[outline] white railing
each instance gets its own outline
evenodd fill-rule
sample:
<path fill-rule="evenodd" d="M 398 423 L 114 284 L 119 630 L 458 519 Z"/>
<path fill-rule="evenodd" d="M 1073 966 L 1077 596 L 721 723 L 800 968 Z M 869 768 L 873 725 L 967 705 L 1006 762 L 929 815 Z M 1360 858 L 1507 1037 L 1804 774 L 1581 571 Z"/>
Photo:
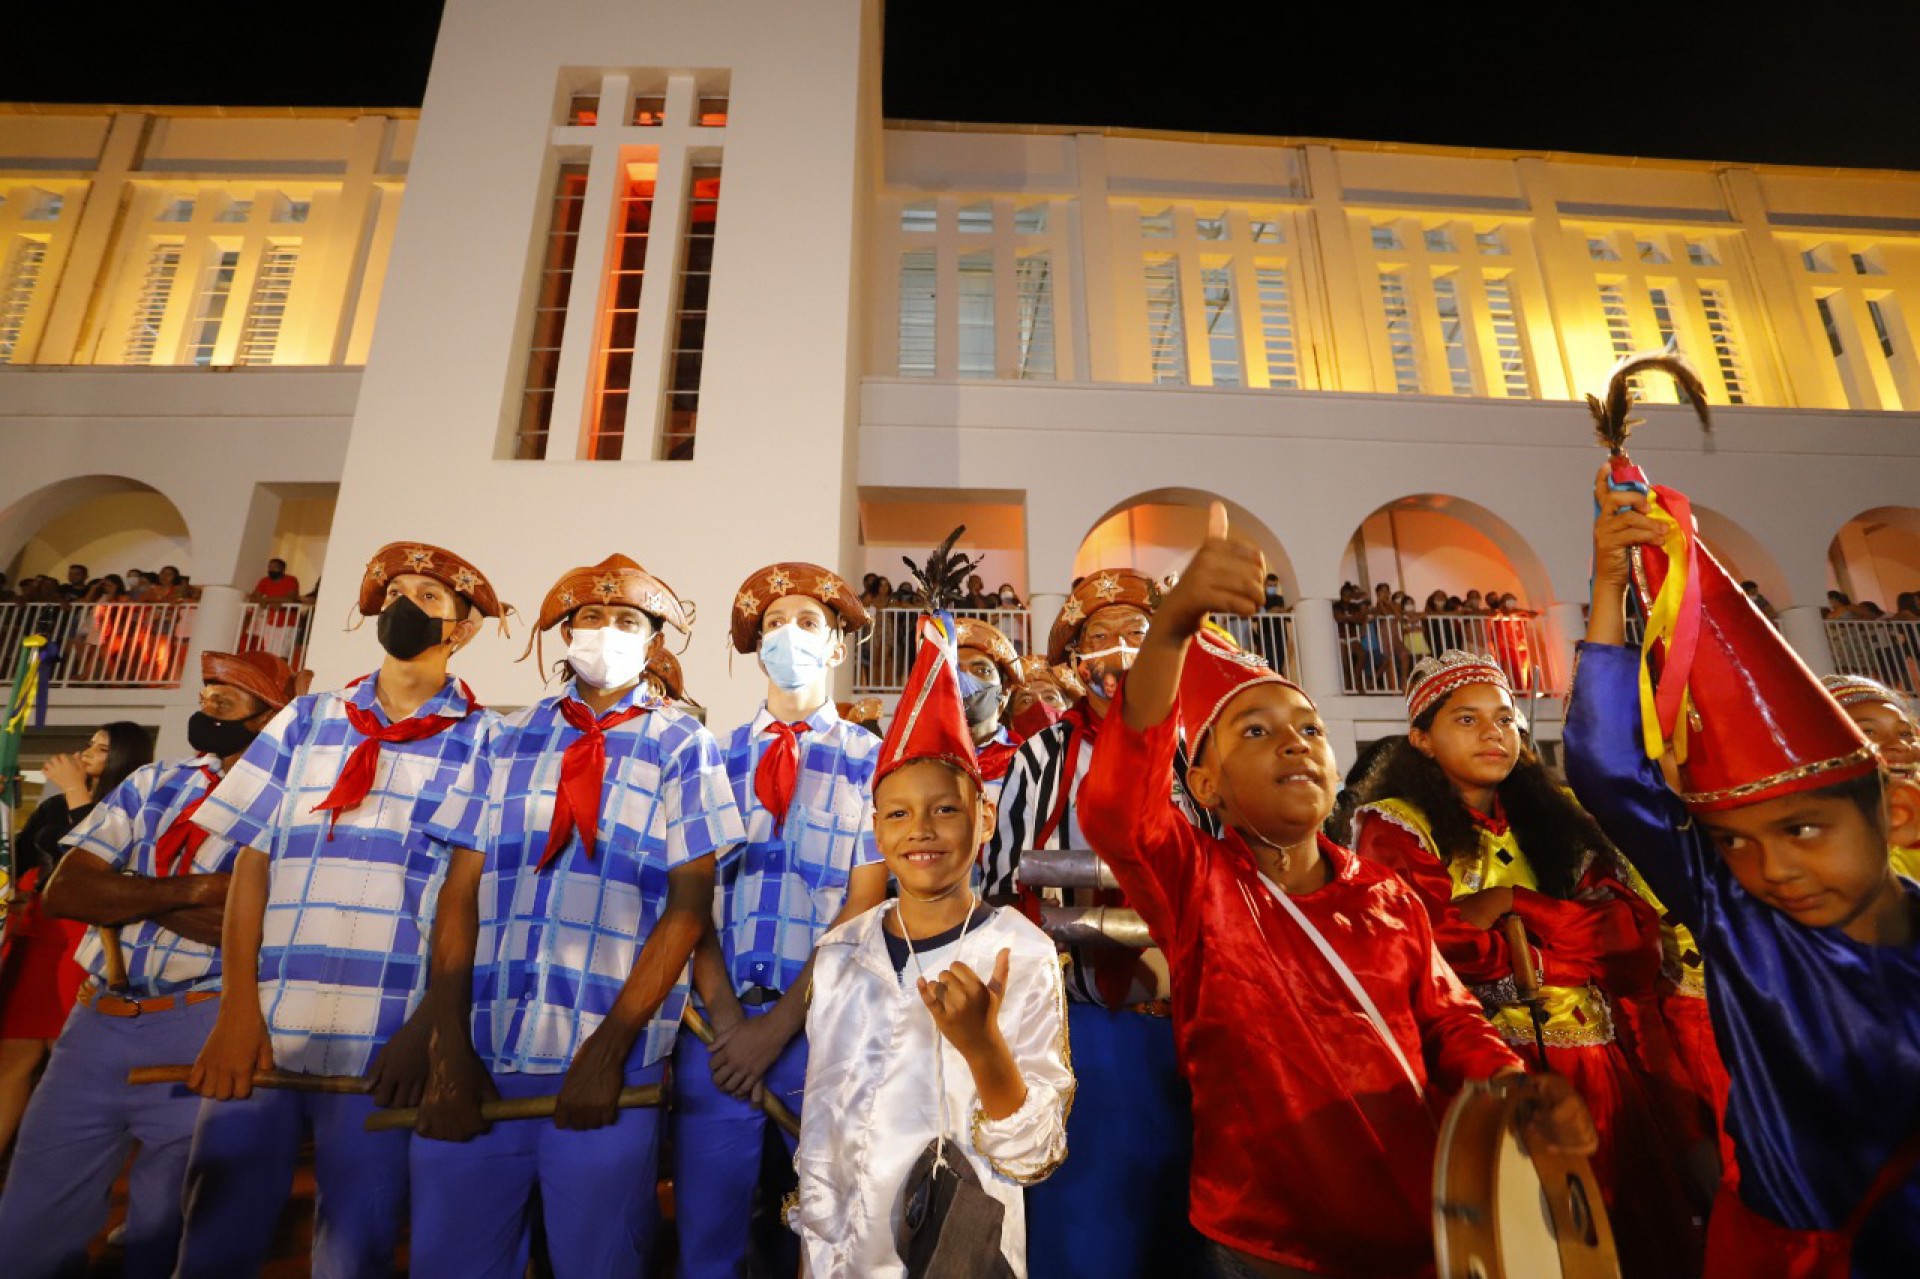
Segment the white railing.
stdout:
<path fill-rule="evenodd" d="M 166 688 L 180 685 L 199 609 L 195 603 L 114 603 L 52 604 L 0 603 L 0 685 L 11 683 L 22 639 L 35 634 L 45 636 L 54 647 L 54 660 L 46 675 L 49 688 Z M 237 651 L 262 650 L 273 652 L 299 667 L 311 622 L 312 605 L 290 603 L 246 606 L 231 646 Z"/>
<path fill-rule="evenodd" d="M 1229 633 L 1242 648 L 1262 656 L 1270 666 L 1290 680 L 1299 683 L 1299 653 L 1295 638 L 1293 619 L 1290 614 L 1263 612 L 1250 617 L 1227 615 L 1213 615 L 1211 620 Z"/>
<path fill-rule="evenodd" d="M 902 691 L 911 669 L 917 645 L 917 624 L 922 614 L 917 606 L 883 607 L 875 612 L 872 633 L 859 645 L 855 655 L 855 691 L 861 694 L 882 694 Z M 957 619 L 976 618 L 994 626 L 1007 636 L 1019 654 L 1033 652 L 1029 612 L 1025 609 L 1003 609 L 953 611 Z"/>
<path fill-rule="evenodd" d="M 1420 656 L 1458 649 L 1494 657 L 1518 692 L 1555 692 L 1550 657 L 1537 618 L 1519 615 L 1468 616 L 1411 614 L 1404 617 L 1382 617 L 1336 622 L 1343 692 L 1352 695 L 1401 695 L 1406 691 L 1409 675 Z"/>
<path fill-rule="evenodd" d="M 1866 676 L 1877 680 L 1909 696 L 1920 693 L 1920 622 L 1897 620 L 1833 620 L 1824 622 L 1835 669 L 1840 673 Z"/>

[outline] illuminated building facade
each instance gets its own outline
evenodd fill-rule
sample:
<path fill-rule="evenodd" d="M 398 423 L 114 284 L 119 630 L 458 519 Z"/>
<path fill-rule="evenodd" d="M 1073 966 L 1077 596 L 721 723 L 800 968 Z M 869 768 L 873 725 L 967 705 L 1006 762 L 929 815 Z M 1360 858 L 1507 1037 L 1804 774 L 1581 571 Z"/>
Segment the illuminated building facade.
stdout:
<path fill-rule="evenodd" d="M 1826 626 L 1816 610 L 1834 587 L 1887 607 L 1920 583 L 1920 175 L 1287 139 L 883 121 L 876 5 L 826 0 L 800 14 L 745 4 L 575 1 L 533 10 L 452 3 L 421 112 L 12 107 L 0 119 L 0 568 L 60 574 L 69 558 L 176 556 L 206 588 L 194 642 L 241 626 L 239 599 L 272 553 L 323 583 L 308 657 L 324 683 L 368 666 L 372 637 L 339 631 L 361 562 L 381 541 L 413 535 L 458 547 L 525 609 L 564 567 L 626 550 L 702 606 L 687 677 L 720 725 L 747 715 L 761 680 L 721 651 L 733 587 L 758 563 L 799 557 L 889 576 L 957 523 L 1044 628 L 1073 576 L 1113 562 L 1176 570 L 1216 496 L 1263 546 L 1294 611 L 1252 637 L 1288 661 L 1327 708 L 1341 753 L 1393 726 L 1409 627 L 1340 629 L 1332 605 L 1344 580 L 1410 593 L 1513 592 L 1536 621 L 1433 631 L 1431 638 L 1517 646 L 1549 741 L 1585 597 L 1588 487 L 1599 460 L 1581 403 L 1619 355 L 1675 340 L 1702 370 L 1718 429 L 1707 446 L 1668 383 L 1652 378 L 1636 457 L 1697 500 L 1705 538 L 1783 612 L 1781 626 L 1817 669 L 1871 655 L 1882 675 L 1913 683 L 1898 630 Z M 459 663 L 491 705 L 530 701 L 540 684 L 513 644 L 482 636 Z M 184 695 L 161 689 L 64 691 L 57 713 L 94 723 L 105 705 L 143 706 L 176 729 Z M 894 682 L 886 634 L 849 672 L 848 688 Z"/>

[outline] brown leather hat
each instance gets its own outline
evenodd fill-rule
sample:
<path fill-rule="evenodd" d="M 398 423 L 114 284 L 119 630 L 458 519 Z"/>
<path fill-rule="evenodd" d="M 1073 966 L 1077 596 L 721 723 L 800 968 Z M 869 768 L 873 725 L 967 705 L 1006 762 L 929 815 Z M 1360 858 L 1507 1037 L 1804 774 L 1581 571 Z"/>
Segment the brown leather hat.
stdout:
<path fill-rule="evenodd" d="M 634 607 L 653 618 L 657 624 L 673 627 L 684 635 L 689 633 L 696 611 L 692 603 L 679 598 L 672 588 L 627 556 L 614 553 L 595 565 L 571 568 L 554 583 L 543 600 L 536 628 L 539 632 L 550 629 L 579 607 L 591 603 Z"/>
<path fill-rule="evenodd" d="M 278 656 L 262 651 L 239 653 L 204 651 L 201 656 L 202 683 L 232 686 L 251 694 L 272 710 L 279 710 L 305 691 L 312 678 L 311 671 L 295 671 Z"/>
<path fill-rule="evenodd" d="M 1135 570 L 1126 568 L 1108 568 L 1088 574 L 1074 587 L 1050 631 L 1047 656 L 1051 663 L 1065 662 L 1068 650 L 1077 638 L 1086 620 L 1101 609 L 1118 605 L 1130 605 L 1150 614 L 1160 602 L 1161 592 L 1156 582 Z"/>
<path fill-rule="evenodd" d="M 468 600 L 476 611 L 487 618 L 500 618 L 506 610 L 488 580 L 468 561 L 440 547 L 418 542 L 394 542 L 380 548 L 366 565 L 359 595 L 359 611 L 366 616 L 376 616 L 383 610 L 388 583 L 395 577 L 410 574 L 423 575 L 439 581 Z"/>
<path fill-rule="evenodd" d="M 868 625 L 871 617 L 850 585 L 836 574 L 816 564 L 804 562 L 783 562 L 765 566 L 749 576 L 737 593 L 731 617 L 731 640 L 736 651 L 745 655 L 757 651 L 761 622 L 768 606 L 783 596 L 800 595 L 812 598 L 837 615 L 846 631 L 856 631 Z"/>

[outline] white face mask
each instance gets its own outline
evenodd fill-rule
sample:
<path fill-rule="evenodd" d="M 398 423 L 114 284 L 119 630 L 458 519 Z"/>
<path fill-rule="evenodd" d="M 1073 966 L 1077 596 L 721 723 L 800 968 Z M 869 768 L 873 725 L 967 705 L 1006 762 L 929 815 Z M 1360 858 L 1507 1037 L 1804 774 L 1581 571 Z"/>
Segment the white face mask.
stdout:
<path fill-rule="evenodd" d="M 638 680 L 646 664 L 648 647 L 653 637 L 651 633 L 625 631 L 609 626 L 588 630 L 575 630 L 568 645 L 567 662 L 579 680 L 598 689 L 621 688 Z"/>
<path fill-rule="evenodd" d="M 828 630 L 809 630 L 789 623 L 763 637 L 760 648 L 760 660 L 775 687 L 790 691 L 812 686 L 832 665 L 830 658 L 835 640 Z"/>

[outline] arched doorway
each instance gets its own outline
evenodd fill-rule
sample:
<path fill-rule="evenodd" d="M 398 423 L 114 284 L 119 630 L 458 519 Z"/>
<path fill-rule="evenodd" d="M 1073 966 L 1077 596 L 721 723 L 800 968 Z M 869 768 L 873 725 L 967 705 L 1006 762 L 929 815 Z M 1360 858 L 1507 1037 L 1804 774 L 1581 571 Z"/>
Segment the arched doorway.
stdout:
<path fill-rule="evenodd" d="M 1842 672 L 1869 676 L 1910 694 L 1920 690 L 1920 508 L 1887 505 L 1864 511 L 1843 525 L 1829 545 L 1829 594 L 1825 610 L 1827 638 L 1836 668 Z"/>

